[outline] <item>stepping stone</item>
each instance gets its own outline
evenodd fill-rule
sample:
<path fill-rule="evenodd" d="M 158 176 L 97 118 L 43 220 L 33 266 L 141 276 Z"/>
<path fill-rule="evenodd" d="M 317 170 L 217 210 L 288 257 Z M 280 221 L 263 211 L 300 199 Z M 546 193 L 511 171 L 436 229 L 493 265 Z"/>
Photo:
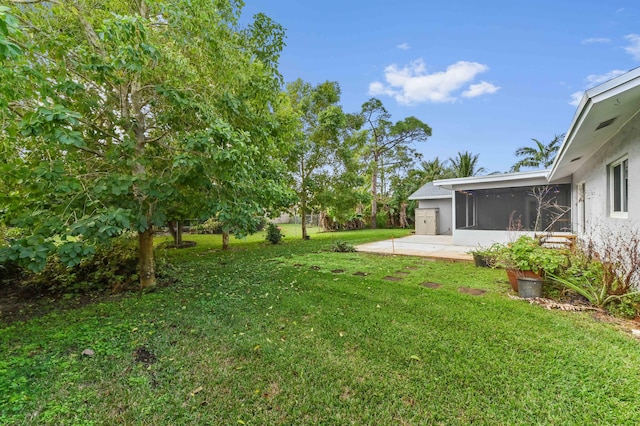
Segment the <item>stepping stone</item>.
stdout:
<path fill-rule="evenodd" d="M 400 276 L 406 276 L 410 274 L 407 272 L 401 271 L 398 271 L 394 272 L 394 273 Z"/>
<path fill-rule="evenodd" d="M 416 266 L 406 266 L 405 268 L 409 270 L 419 270 L 420 268 Z"/>
<path fill-rule="evenodd" d="M 403 279 L 402 277 L 390 276 L 387 276 L 383 277 L 383 280 L 391 281 L 398 282 L 396 281 L 401 281 Z"/>
<path fill-rule="evenodd" d="M 314 265 L 310 267 L 312 270 L 317 270 L 315 271 L 322 269 L 318 266 Z"/>
<path fill-rule="evenodd" d="M 485 294 L 488 291 L 482 289 L 472 288 L 460 287 L 459 290 L 462 293 L 464 293 L 477 296 Z"/>
<path fill-rule="evenodd" d="M 356 272 L 352 275 L 356 276 L 360 276 L 365 277 L 363 276 L 368 276 L 369 274 L 365 272 Z"/>
<path fill-rule="evenodd" d="M 305 265 L 298 263 L 297 263 L 292 266 L 297 267 L 301 267 Z"/>
<path fill-rule="evenodd" d="M 331 270 L 331 274 L 332 273 L 336 274 L 343 273 L 346 271 L 342 269 L 334 269 L 336 270 Z"/>
<path fill-rule="evenodd" d="M 442 286 L 442 285 L 437 283 L 431 282 L 424 282 L 420 284 L 424 287 L 435 289 L 436 289 Z"/>

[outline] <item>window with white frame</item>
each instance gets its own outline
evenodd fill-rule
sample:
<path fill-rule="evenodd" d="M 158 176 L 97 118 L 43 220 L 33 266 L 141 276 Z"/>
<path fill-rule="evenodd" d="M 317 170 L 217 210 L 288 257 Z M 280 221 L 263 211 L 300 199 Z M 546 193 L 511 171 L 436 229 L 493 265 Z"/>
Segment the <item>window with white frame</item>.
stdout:
<path fill-rule="evenodd" d="M 611 217 L 627 217 L 628 207 L 628 158 L 625 157 L 610 164 L 609 169 L 609 179 L 610 185 L 609 198 Z"/>

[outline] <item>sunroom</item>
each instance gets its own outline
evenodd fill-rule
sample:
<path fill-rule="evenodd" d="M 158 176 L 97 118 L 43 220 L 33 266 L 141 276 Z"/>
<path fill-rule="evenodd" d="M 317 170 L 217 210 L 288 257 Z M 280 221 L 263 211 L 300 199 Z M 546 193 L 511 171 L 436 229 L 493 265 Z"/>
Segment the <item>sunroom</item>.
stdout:
<path fill-rule="evenodd" d="M 547 170 L 539 171 L 493 175 L 435 181 L 434 185 L 454 191 L 452 215 L 453 227 L 453 242 L 457 245 L 474 245 L 487 246 L 495 242 L 506 242 L 514 240 L 521 234 L 550 233 L 561 235 L 571 234 L 571 188 L 570 179 L 551 183 L 546 180 Z"/>

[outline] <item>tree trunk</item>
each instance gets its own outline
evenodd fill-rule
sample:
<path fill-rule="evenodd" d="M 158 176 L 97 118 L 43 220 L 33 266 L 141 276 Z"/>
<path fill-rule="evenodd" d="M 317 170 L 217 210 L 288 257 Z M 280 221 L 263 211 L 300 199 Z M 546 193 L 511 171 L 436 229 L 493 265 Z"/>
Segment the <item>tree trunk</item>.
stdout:
<path fill-rule="evenodd" d="M 400 215 L 400 225 L 403 229 L 408 227 L 407 213 L 407 209 L 408 205 L 406 202 L 402 202 L 401 206 Z"/>
<path fill-rule="evenodd" d="M 305 240 L 309 237 L 307 237 L 306 218 L 306 201 L 302 199 L 300 208 L 301 216 L 301 221 L 302 239 Z"/>
<path fill-rule="evenodd" d="M 176 228 L 176 222 L 174 221 L 168 221 L 167 225 L 170 233 L 174 242 L 174 246 L 177 247 L 177 240 L 178 238 Z"/>
<path fill-rule="evenodd" d="M 333 230 L 333 226 L 331 226 L 329 217 L 323 209 L 319 214 L 319 225 L 322 231 L 325 232 L 332 230 Z"/>
<path fill-rule="evenodd" d="M 371 229 L 376 229 L 377 225 L 377 181 L 378 175 L 377 162 L 377 158 L 374 158 L 373 171 L 372 169 L 371 192 L 372 196 L 371 205 Z"/>
<path fill-rule="evenodd" d="M 222 234 L 222 250 L 229 250 L 230 246 L 229 243 L 229 239 L 230 235 L 228 231 L 223 231 Z"/>
<path fill-rule="evenodd" d="M 182 247 L 183 241 L 182 237 L 183 231 L 183 227 L 180 221 L 169 221 L 168 224 L 169 231 L 173 239 L 175 248 L 179 248 Z"/>
<path fill-rule="evenodd" d="M 149 229 L 138 233 L 139 241 L 139 257 L 140 283 L 141 289 L 148 289 L 156 287 L 155 268 L 153 242 L 153 228 L 151 227 Z"/>

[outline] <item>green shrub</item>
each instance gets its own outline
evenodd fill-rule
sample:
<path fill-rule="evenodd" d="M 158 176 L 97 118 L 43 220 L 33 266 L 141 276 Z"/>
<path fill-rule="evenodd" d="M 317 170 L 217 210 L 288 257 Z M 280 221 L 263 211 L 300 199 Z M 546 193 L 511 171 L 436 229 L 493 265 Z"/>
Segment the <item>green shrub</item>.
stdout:
<path fill-rule="evenodd" d="M 193 232 L 201 234 L 218 234 L 222 233 L 222 228 L 223 224 L 214 217 L 208 219 L 204 222 L 200 224 L 192 226 L 191 228 Z"/>
<path fill-rule="evenodd" d="M 376 226 L 378 229 L 382 229 L 387 228 L 388 224 L 388 216 L 386 212 L 378 212 L 376 216 Z"/>
<path fill-rule="evenodd" d="M 0 263 L 0 281 L 10 280 L 20 278 L 25 270 L 17 263 L 19 262 L 7 259 Z M 20 230 L 16 228 L 10 228 L 0 223 L 0 247 L 6 247 L 11 239 L 20 236 Z"/>
<path fill-rule="evenodd" d="M 82 260 L 78 265 L 68 268 L 62 263 L 58 257 L 51 257 L 42 271 L 31 275 L 26 283 L 46 287 L 53 292 L 70 293 L 80 293 L 97 290 L 123 291 L 136 287 L 139 279 L 138 270 L 138 249 L 136 239 L 123 236 L 112 240 L 108 245 L 98 246 L 94 255 Z"/>
<path fill-rule="evenodd" d="M 216 217 L 212 217 L 201 223 L 190 227 L 190 231 L 193 233 L 202 234 L 221 234 L 223 231 L 223 223 L 219 221 Z M 263 217 L 255 217 L 253 221 L 254 223 L 248 231 L 249 235 L 263 230 L 267 222 L 267 219 Z"/>
<path fill-rule="evenodd" d="M 635 306 L 640 292 L 628 283 L 624 279 L 617 271 L 616 264 L 601 261 L 602 256 L 594 253 L 589 253 L 582 250 L 576 250 L 569 258 L 569 267 L 563 272 L 557 275 L 548 275 L 562 285 L 587 299 L 592 305 L 610 310 L 614 314 L 624 316 L 635 316 Z"/>
<path fill-rule="evenodd" d="M 637 319 L 639 314 L 640 300 L 640 295 L 636 294 L 625 298 L 611 302 L 608 306 L 607 309 L 613 316 L 628 319 Z"/>
<path fill-rule="evenodd" d="M 273 223 L 269 223 L 267 227 L 266 240 L 272 243 L 273 244 L 278 244 L 284 236 L 281 232 L 280 228 L 276 225 Z"/>
<path fill-rule="evenodd" d="M 351 244 L 342 240 L 336 240 L 330 247 L 330 251 L 335 252 L 356 252 L 355 247 Z"/>

